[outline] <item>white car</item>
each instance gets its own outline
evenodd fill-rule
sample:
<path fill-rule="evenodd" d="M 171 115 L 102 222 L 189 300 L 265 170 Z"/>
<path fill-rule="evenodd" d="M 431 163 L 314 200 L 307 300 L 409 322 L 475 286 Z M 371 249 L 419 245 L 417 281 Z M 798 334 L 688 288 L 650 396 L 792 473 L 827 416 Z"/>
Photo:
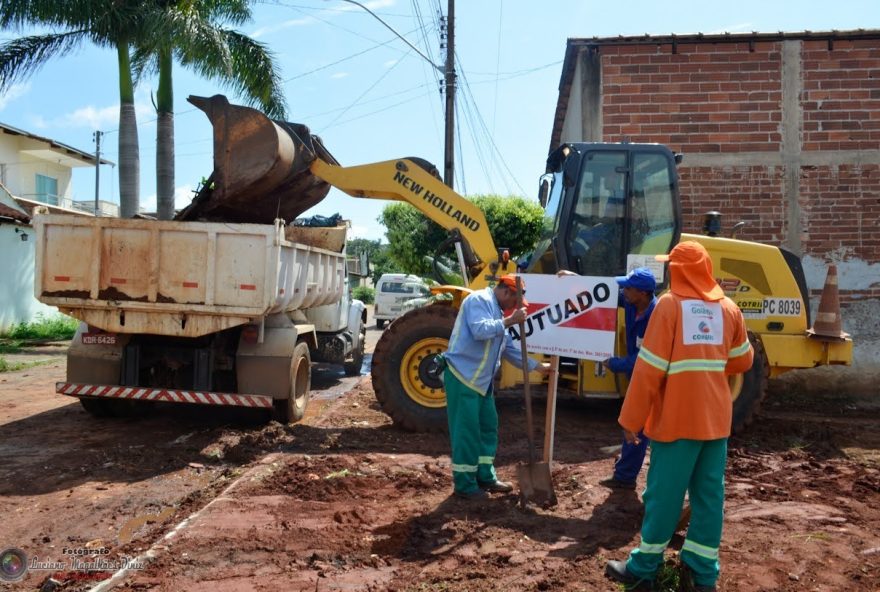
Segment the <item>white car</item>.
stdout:
<path fill-rule="evenodd" d="M 418 276 L 403 274 L 383 274 L 376 285 L 374 313 L 377 328 L 382 328 L 386 321 L 390 322 L 405 312 L 405 304 L 412 299 L 420 299 L 430 296 L 430 289 Z"/>

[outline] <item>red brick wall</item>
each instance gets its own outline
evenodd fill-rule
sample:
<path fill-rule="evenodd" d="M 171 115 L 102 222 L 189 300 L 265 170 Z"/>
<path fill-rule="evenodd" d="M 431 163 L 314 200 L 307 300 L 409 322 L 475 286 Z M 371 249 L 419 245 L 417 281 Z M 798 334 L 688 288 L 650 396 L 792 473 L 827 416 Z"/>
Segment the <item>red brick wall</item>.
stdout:
<path fill-rule="evenodd" d="M 747 43 L 679 45 L 677 54 L 671 53 L 671 46 L 614 46 L 602 48 L 603 127 L 606 141 L 620 141 L 629 136 L 633 141 L 662 142 L 674 147 L 677 151 L 707 153 L 753 151 L 778 151 L 781 140 L 781 57 L 778 43 L 759 43 L 751 53 Z"/>
<path fill-rule="evenodd" d="M 803 82 L 802 104 L 804 112 L 803 137 L 803 151 L 877 149 L 880 145 L 880 45 L 875 41 L 837 41 L 830 52 L 825 42 L 804 41 L 802 54 Z"/>
<path fill-rule="evenodd" d="M 679 44 L 674 54 L 671 45 L 601 46 L 604 139 L 608 141 L 659 142 L 686 155 L 681 173 L 685 231 L 699 231 L 704 211 L 721 210 L 727 228 L 741 219 L 748 223 L 741 237 L 780 245 L 787 233 L 783 166 L 758 166 L 700 167 L 688 166 L 688 154 L 781 153 L 783 132 L 782 107 L 782 42 L 759 42 L 750 50 L 749 43 L 731 43 Z M 868 41 L 835 41 L 830 49 L 826 41 L 803 41 L 801 57 L 802 107 L 801 153 L 806 162 L 800 171 L 801 240 L 805 253 L 819 256 L 845 248 L 846 254 L 872 262 L 880 262 L 880 168 L 876 165 L 811 166 L 811 156 L 828 156 L 839 150 L 880 150 L 880 42 Z"/>
<path fill-rule="evenodd" d="M 801 167 L 801 219 L 805 252 L 820 254 L 839 249 L 846 249 L 847 255 L 873 262 L 880 261 L 880 187 L 880 165 L 840 165 L 832 166 Z"/>
<path fill-rule="evenodd" d="M 781 244 L 786 216 L 782 193 L 783 171 L 781 167 L 743 166 L 718 168 L 685 166 L 681 168 L 681 184 L 683 219 L 683 229 L 688 232 L 699 232 L 702 227 L 705 212 L 713 210 L 722 212 L 722 221 L 724 228 L 729 229 L 740 220 L 747 223 L 738 236 L 766 243 Z"/>

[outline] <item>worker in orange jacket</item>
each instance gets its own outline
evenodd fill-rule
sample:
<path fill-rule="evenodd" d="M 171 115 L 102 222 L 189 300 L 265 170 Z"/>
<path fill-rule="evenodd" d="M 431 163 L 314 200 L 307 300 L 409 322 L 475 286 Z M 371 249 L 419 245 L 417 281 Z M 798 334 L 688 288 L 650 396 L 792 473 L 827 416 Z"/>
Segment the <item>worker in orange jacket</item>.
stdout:
<path fill-rule="evenodd" d="M 659 297 L 646 332 L 619 418 L 627 440 L 634 443 L 641 429 L 651 440 L 651 460 L 643 499 L 645 507 L 640 546 L 631 552 L 628 561 L 608 561 L 605 574 L 632 589 L 651 586 L 662 563 L 664 552 L 675 530 L 686 492 L 692 508 L 692 517 L 680 555 L 686 581 L 698 592 L 714 591 L 719 572 L 718 551 L 721 539 L 727 443 L 731 428 L 732 399 L 727 376 L 744 372 L 752 366 L 753 354 L 741 310 L 723 292 L 714 279 L 711 260 L 704 246 L 690 240 L 678 244 L 668 255 L 656 258 L 669 261 L 670 291 Z"/>

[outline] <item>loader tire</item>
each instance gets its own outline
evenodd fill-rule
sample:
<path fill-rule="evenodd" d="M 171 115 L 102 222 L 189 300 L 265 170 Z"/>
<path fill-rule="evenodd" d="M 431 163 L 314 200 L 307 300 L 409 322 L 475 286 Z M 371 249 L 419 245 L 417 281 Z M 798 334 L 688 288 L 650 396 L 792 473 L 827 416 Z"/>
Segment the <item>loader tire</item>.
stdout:
<path fill-rule="evenodd" d="M 448 304 L 436 304 L 415 309 L 396 319 L 383 334 L 376 346 L 373 354 L 371 372 L 372 382 L 377 399 L 385 413 L 389 415 L 397 425 L 411 431 L 422 432 L 442 432 L 448 430 L 445 391 L 437 373 L 434 360 L 436 355 L 446 351 L 458 311 Z"/>
<path fill-rule="evenodd" d="M 303 418 L 310 397 L 310 355 L 307 343 L 299 342 L 295 346 L 291 360 L 289 375 L 289 391 L 285 399 L 274 400 L 274 418 L 282 424 L 287 424 L 297 422 Z"/>
<path fill-rule="evenodd" d="M 749 339 L 754 351 L 754 360 L 751 368 L 739 377 L 731 378 L 733 400 L 732 433 L 741 433 L 752 421 L 766 395 L 769 375 L 769 365 L 763 345 L 759 338 L 750 333 Z"/>

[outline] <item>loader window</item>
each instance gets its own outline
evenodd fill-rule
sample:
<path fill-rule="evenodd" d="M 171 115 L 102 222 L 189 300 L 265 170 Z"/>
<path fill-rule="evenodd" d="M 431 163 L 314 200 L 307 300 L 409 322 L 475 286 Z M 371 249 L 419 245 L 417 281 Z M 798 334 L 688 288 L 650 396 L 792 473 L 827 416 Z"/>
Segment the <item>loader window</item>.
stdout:
<path fill-rule="evenodd" d="M 673 180 L 670 170 L 671 164 L 663 154 L 655 153 L 638 153 L 633 154 L 633 186 L 631 212 L 629 231 L 629 253 L 638 254 L 656 254 L 668 252 L 672 245 L 675 226 L 675 210 L 673 192 Z"/>
<path fill-rule="evenodd" d="M 583 275 L 602 276 L 614 275 L 622 272 L 624 247 L 624 222 L 626 214 L 626 172 L 627 156 L 625 152 L 600 151 L 587 154 L 584 161 L 576 204 L 572 211 L 566 245 L 574 271 Z"/>

